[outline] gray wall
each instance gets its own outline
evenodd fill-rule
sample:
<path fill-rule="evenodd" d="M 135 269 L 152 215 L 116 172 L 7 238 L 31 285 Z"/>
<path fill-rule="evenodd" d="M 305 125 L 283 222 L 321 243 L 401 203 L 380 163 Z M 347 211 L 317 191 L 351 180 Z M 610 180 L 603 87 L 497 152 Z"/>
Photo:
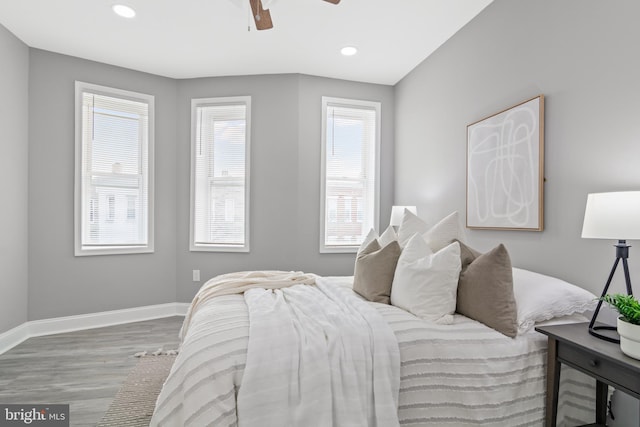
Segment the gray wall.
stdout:
<path fill-rule="evenodd" d="M 375 85 L 294 74 L 282 75 L 223 77 L 183 80 L 179 82 L 178 107 L 178 229 L 178 272 L 177 289 L 178 301 L 189 302 L 205 280 L 219 274 L 233 271 L 263 269 L 299 270 L 327 275 L 353 274 L 354 254 L 319 254 L 320 197 L 321 96 L 331 96 L 382 101 L 382 157 L 381 222 L 388 222 L 393 196 L 392 180 L 393 172 L 393 88 L 389 86 Z M 189 209 L 190 103 L 192 98 L 229 96 L 250 95 L 252 99 L 251 160 L 251 220 L 251 252 L 243 254 L 210 252 L 189 252 Z M 195 268 L 201 271 L 201 282 L 192 282 L 192 272 Z"/>
<path fill-rule="evenodd" d="M 29 100 L 29 320 L 81 314 L 170 302 L 175 302 L 176 264 L 176 106 L 177 84 L 174 80 L 40 50 L 30 49 Z M 155 95 L 156 121 L 155 148 L 155 253 L 149 254 L 74 257 L 74 84 L 76 80 Z"/>
<path fill-rule="evenodd" d="M 220 273 L 252 269 L 294 269 L 326 274 L 352 274 L 355 254 L 320 254 L 318 249 L 320 208 L 320 132 L 322 95 L 381 101 L 383 106 L 381 177 L 382 181 L 381 224 L 388 222 L 393 196 L 393 87 L 297 75 L 248 76 L 174 80 L 31 48 L 29 82 L 29 254 L 28 319 L 33 320 L 179 301 L 188 303 L 205 280 Z M 155 179 L 155 254 L 74 257 L 73 253 L 74 107 L 74 84 L 76 80 L 155 95 L 156 106 Z M 251 253 L 189 252 L 190 136 L 190 103 L 192 98 L 250 95 L 252 99 L 251 173 Z M 192 269 L 201 269 L 201 282 L 192 282 Z"/>
<path fill-rule="evenodd" d="M 0 25 L 0 56 L 2 64 L 0 71 L 0 192 L 2 199 L 0 214 L 0 334 L 27 321 L 28 255 L 27 251 L 28 231 L 28 88 L 29 48 Z"/>
<path fill-rule="evenodd" d="M 396 86 L 396 128 L 395 203 L 416 204 L 422 216 L 433 221 L 456 209 L 464 216 L 466 211 L 466 125 L 534 96 L 544 93 L 546 110 L 545 201 L 545 230 L 541 232 L 467 230 L 468 241 L 479 250 L 486 250 L 504 241 L 515 265 L 564 278 L 597 294 L 601 292 L 615 256 L 614 241 L 580 239 L 587 192 L 640 190 L 640 57 L 638 53 L 640 3 L 636 0 L 617 0 L 605 2 L 597 0 L 496 0 Z M 631 277 L 640 280 L 640 245 L 631 241 Z M 621 268 L 612 291 L 623 292 Z"/>

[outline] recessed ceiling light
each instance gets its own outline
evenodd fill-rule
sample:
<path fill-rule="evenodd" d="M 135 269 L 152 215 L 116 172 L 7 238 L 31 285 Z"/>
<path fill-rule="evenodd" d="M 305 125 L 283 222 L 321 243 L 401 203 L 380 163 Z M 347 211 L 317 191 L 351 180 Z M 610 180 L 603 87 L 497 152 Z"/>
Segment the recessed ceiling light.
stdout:
<path fill-rule="evenodd" d="M 129 18 L 133 18 L 136 14 L 136 13 L 131 7 L 124 5 L 117 4 L 112 7 L 113 11 L 118 15 L 122 17 Z"/>
<path fill-rule="evenodd" d="M 355 55 L 358 51 L 356 47 L 350 46 L 346 46 L 348 47 L 343 47 L 341 50 L 341 54 L 345 56 L 351 56 Z"/>

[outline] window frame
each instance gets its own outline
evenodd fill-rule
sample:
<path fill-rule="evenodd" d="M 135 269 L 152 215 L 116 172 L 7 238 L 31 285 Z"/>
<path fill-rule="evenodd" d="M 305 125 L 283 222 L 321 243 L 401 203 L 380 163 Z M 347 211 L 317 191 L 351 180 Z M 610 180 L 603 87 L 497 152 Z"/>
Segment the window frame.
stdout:
<path fill-rule="evenodd" d="M 155 159 L 154 155 L 155 137 L 155 97 L 152 95 L 115 88 L 79 81 L 75 81 L 75 163 L 74 186 L 74 256 L 86 256 L 149 253 L 154 253 L 154 167 Z M 83 96 L 85 92 L 116 98 L 144 103 L 148 105 L 147 139 L 146 148 L 142 146 L 143 156 L 146 151 L 146 171 L 142 172 L 143 180 L 146 172 L 147 196 L 147 239 L 146 244 L 134 245 L 83 245 L 82 241 L 83 225 L 83 208 L 84 202 L 82 189 L 83 171 Z M 98 209 L 98 201 L 94 207 L 90 199 L 86 202 L 89 213 L 93 210 Z M 90 213 L 87 217 L 87 227 L 92 222 Z"/>
<path fill-rule="evenodd" d="M 349 108 L 363 109 L 375 111 L 375 138 L 373 151 L 375 156 L 374 165 L 374 198 L 373 205 L 374 207 L 372 227 L 378 231 L 380 204 L 380 156 L 381 134 L 381 115 L 382 107 L 381 102 L 373 101 L 351 99 L 323 96 L 322 101 L 321 148 L 321 189 L 320 212 L 320 236 L 319 249 L 320 253 L 356 253 L 361 243 L 350 245 L 328 245 L 325 240 L 325 235 L 327 224 L 326 206 L 328 201 L 326 191 L 327 169 L 327 113 L 328 107 L 333 106 Z M 365 230 L 362 236 L 363 240 L 366 236 L 368 230 Z"/>
<path fill-rule="evenodd" d="M 246 253 L 250 252 L 250 183 L 251 133 L 251 96 L 233 96 L 227 97 L 193 98 L 191 102 L 191 142 L 190 165 L 190 193 L 189 250 L 193 252 L 221 252 Z M 231 105 L 242 104 L 246 105 L 245 126 L 245 156 L 244 197 L 244 245 L 238 245 L 214 243 L 195 243 L 195 218 L 196 214 L 195 203 L 196 194 L 195 183 L 197 145 L 198 107 Z"/>

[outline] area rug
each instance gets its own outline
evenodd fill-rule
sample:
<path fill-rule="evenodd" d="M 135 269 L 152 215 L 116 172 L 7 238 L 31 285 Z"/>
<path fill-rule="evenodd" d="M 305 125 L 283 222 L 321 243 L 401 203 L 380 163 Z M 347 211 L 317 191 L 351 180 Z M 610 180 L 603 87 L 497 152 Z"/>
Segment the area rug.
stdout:
<path fill-rule="evenodd" d="M 141 357 L 124 382 L 104 416 L 97 427 L 148 427 L 154 410 L 157 397 L 176 357 L 175 355 L 162 355 L 154 356 L 150 355 Z"/>

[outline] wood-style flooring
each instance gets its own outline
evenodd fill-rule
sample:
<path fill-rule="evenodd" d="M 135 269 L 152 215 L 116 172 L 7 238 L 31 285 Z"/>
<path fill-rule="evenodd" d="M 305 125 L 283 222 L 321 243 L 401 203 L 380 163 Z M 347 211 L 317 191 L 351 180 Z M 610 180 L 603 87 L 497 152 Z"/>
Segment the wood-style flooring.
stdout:
<path fill-rule="evenodd" d="M 184 317 L 171 317 L 153 320 L 61 334 L 30 338 L 0 356 L 0 404 L 70 404 L 70 426 L 94 426 L 100 421 L 120 387 L 137 360 L 133 355 L 141 351 L 153 352 L 160 348 L 167 350 L 178 349 L 178 333 Z"/>

